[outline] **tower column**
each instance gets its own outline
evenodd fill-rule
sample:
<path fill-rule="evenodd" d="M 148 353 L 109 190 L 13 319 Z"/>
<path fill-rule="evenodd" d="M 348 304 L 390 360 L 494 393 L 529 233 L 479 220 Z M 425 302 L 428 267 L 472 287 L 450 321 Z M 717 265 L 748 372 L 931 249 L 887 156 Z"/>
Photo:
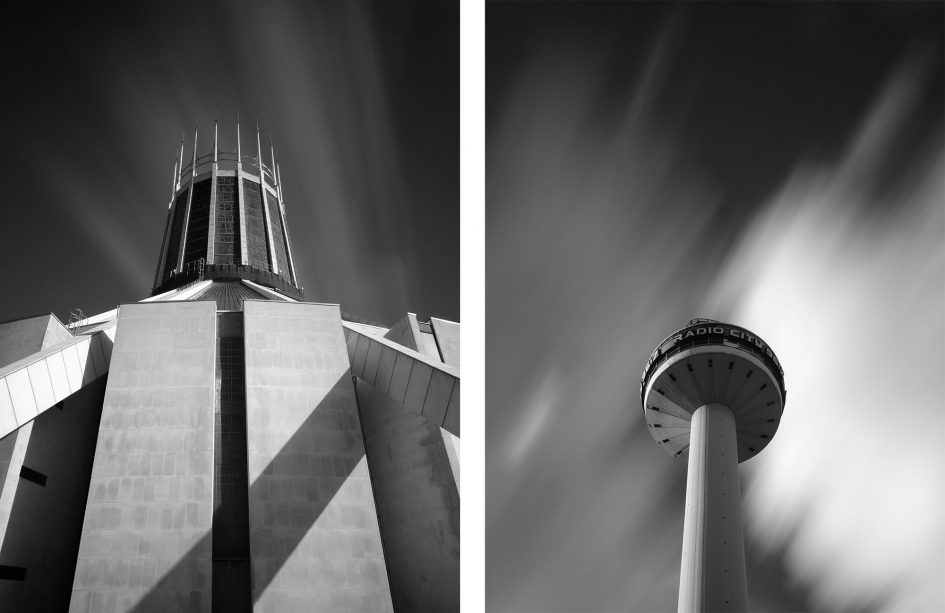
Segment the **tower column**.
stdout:
<path fill-rule="evenodd" d="M 281 217 L 283 236 L 284 242 L 293 284 L 298 288 L 299 286 L 297 278 L 291 249 L 288 236 L 288 230 L 285 217 L 285 208 L 282 193 L 282 185 L 281 174 L 275 159 L 274 149 L 272 152 L 273 168 L 279 205 L 279 210 Z"/>
<path fill-rule="evenodd" d="M 211 169 L 211 190 L 208 225 L 208 236 L 206 254 L 205 260 L 207 265 L 211 265 L 215 263 L 216 212 L 217 208 L 217 180 L 219 168 L 218 163 L 218 127 L 217 122 L 215 119 L 214 128 L 213 161 Z"/>
<path fill-rule="evenodd" d="M 239 225 L 240 264 L 244 266 L 249 264 L 246 225 L 246 212 L 244 200 L 244 188 L 240 137 L 239 118 L 237 113 L 237 166 L 236 175 L 237 197 Z"/>
<path fill-rule="evenodd" d="M 678 608 L 679 613 L 724 611 L 747 612 L 747 590 L 741 517 L 736 422 L 732 412 L 726 405 L 711 403 L 698 408 L 691 419 L 686 501 Z"/>
<path fill-rule="evenodd" d="M 191 168 L 191 178 L 185 213 L 183 229 L 181 235 L 177 270 L 178 274 L 182 273 L 184 269 L 188 231 L 189 232 L 191 207 L 193 199 L 193 193 L 195 184 L 196 170 L 197 132 L 198 127 L 195 122 L 193 154 Z"/>
<path fill-rule="evenodd" d="M 265 175 L 264 166 L 262 160 L 259 130 L 257 122 L 257 156 L 259 173 L 261 196 L 261 201 L 264 214 L 269 257 L 271 265 L 271 271 L 275 274 L 279 275 L 279 263 L 277 260 L 272 227 L 272 222 L 269 207 L 269 197 L 265 183 Z"/>

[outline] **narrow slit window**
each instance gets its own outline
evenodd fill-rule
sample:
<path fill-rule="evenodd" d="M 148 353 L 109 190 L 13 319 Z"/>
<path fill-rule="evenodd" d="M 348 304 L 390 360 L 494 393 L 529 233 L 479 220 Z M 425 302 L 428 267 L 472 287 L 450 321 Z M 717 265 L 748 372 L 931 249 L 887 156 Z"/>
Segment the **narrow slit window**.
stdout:
<path fill-rule="evenodd" d="M 26 466 L 21 466 L 20 477 L 26 479 L 44 487 L 47 480 L 47 476 Z"/>
<path fill-rule="evenodd" d="M 0 579 L 20 581 L 25 580 L 26 568 L 24 567 L 5 565 L 0 565 Z"/>

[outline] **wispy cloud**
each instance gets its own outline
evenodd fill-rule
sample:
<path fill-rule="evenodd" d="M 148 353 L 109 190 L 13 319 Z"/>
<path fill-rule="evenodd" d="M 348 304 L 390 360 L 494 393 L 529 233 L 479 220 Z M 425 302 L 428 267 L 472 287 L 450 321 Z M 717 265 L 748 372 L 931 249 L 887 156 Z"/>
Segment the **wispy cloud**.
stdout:
<path fill-rule="evenodd" d="M 914 169 L 916 180 L 878 200 L 865 179 L 875 174 L 930 75 L 909 63 L 894 73 L 843 157 L 836 165 L 800 166 L 759 215 L 723 269 L 707 305 L 719 309 L 733 294 L 741 297 L 732 309 L 733 318 L 764 335 L 786 366 L 788 401 L 780 431 L 764 453 L 747 465 L 751 485 L 745 497 L 750 532 L 763 546 L 788 548 L 791 572 L 814 587 L 818 603 L 828 611 L 887 597 L 887 611 L 935 610 L 945 602 L 941 578 L 945 560 L 941 545 L 945 540 L 945 493 L 939 485 L 945 452 L 939 442 L 945 434 L 945 360 L 941 349 L 945 340 L 945 203 L 942 139 L 931 134 L 931 148 Z"/>

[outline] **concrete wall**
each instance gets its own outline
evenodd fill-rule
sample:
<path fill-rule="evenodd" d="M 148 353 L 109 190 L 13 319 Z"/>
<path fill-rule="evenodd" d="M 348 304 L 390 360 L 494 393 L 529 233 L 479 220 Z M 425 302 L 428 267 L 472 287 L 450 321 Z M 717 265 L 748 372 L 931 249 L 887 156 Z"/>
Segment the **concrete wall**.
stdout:
<path fill-rule="evenodd" d="M 453 322 L 435 318 L 431 318 L 430 322 L 433 330 L 443 363 L 460 368 L 460 324 Z"/>
<path fill-rule="evenodd" d="M 53 315 L 49 315 L 47 322 L 43 346 L 44 349 L 58 343 L 72 338 L 73 334 Z"/>
<path fill-rule="evenodd" d="M 359 379 L 357 387 L 360 412 L 389 573 L 394 606 L 397 613 L 459 611 L 459 494 L 449 456 L 442 434 L 450 435 L 421 416 L 406 410 L 403 405 Z"/>
<path fill-rule="evenodd" d="M 134 303 L 121 306 L 85 513 L 70 611 L 210 611 L 211 595 L 212 444 L 216 307 L 214 302 Z"/>
<path fill-rule="evenodd" d="M 244 305 L 250 540 L 255 611 L 392 611 L 392 606 L 370 478 L 338 306 L 248 301 Z"/>
<path fill-rule="evenodd" d="M 0 581 L 0 609 L 14 611 L 66 611 L 69 606 L 86 500 L 107 377 L 103 377 L 63 400 L 62 408 L 50 409 L 20 429 L 31 431 L 20 466 L 25 466 L 44 475 L 47 480 L 42 484 L 17 476 L 16 496 L 9 511 L 7 529 L 0 553 L 0 564 L 26 568 L 24 581 Z"/>
<path fill-rule="evenodd" d="M 442 357 L 437 346 L 436 340 L 434 336 L 431 332 L 425 332 L 422 329 L 418 334 L 418 351 L 438 362 L 443 362 Z"/>
<path fill-rule="evenodd" d="M 42 349 L 48 320 L 53 319 L 48 315 L 41 315 L 32 317 L 0 323 L 0 367 L 6 366 Z M 8 515 L 12 506 L 19 477 L 19 467 L 22 463 L 31 426 L 14 432 L 0 439 L 0 545 L 3 542 Z M 8 466 L 15 464 L 14 474 L 10 476 L 9 485 L 7 483 Z M 17 445 L 17 438 L 26 437 L 20 441 L 20 452 L 14 456 Z"/>
<path fill-rule="evenodd" d="M 11 512 L 16 497 L 20 479 L 19 474 L 25 457 L 33 427 L 32 421 L 25 424 L 12 433 L 0 440 L 0 547 L 4 542 Z"/>
<path fill-rule="evenodd" d="M 0 323 L 0 367 L 11 364 L 73 336 L 54 315 L 48 314 Z M 0 439 L 0 545 L 4 542 L 6 529 L 19 483 L 19 474 L 28 446 L 33 427 L 31 422 Z"/>
<path fill-rule="evenodd" d="M 415 315 L 411 313 L 407 313 L 395 325 L 391 327 L 383 337 L 399 344 L 418 351 L 417 339 L 419 335 L 419 330 L 417 320 Z"/>
<path fill-rule="evenodd" d="M 47 329 L 54 319 L 51 315 L 39 315 L 8 322 L 0 323 L 0 367 L 8 365 L 42 349 Z"/>

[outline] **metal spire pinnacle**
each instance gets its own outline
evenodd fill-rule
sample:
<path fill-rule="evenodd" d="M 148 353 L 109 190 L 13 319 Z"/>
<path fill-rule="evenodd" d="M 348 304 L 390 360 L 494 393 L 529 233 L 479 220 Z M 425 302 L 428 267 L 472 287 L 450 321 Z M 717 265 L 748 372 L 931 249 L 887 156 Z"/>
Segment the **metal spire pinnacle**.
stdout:
<path fill-rule="evenodd" d="M 183 154 L 184 148 L 185 132 L 182 132 L 182 136 L 180 148 L 179 161 L 177 168 L 178 168 L 178 173 L 175 189 L 175 191 L 180 188 L 181 177 L 183 170 Z"/>
<path fill-rule="evenodd" d="M 277 195 L 280 191 L 279 181 L 276 170 L 275 153 L 272 139 L 271 130 L 269 133 L 269 138 L 271 158 L 271 171 L 273 176 L 274 186 L 275 184 Z"/>
<path fill-rule="evenodd" d="M 174 163 L 174 167 L 172 179 L 172 185 L 171 198 L 168 207 L 170 209 L 173 203 L 175 193 L 177 189 L 178 173 L 178 163 L 175 155 Z"/>
<path fill-rule="evenodd" d="M 261 147 L 259 125 L 257 117 L 256 124 L 257 150 L 257 157 L 258 165 L 260 173 L 260 181 L 263 182 L 263 170 L 261 152 Z"/>
<path fill-rule="evenodd" d="M 192 173 L 192 177 L 196 175 L 196 154 L 197 150 L 198 130 L 198 124 L 195 118 L 194 138 L 194 142 L 192 163 L 191 167 Z"/>
<path fill-rule="evenodd" d="M 236 127 L 237 129 L 237 164 L 241 167 L 242 160 L 241 155 L 240 131 L 239 114 L 239 110 L 237 109 Z"/>

